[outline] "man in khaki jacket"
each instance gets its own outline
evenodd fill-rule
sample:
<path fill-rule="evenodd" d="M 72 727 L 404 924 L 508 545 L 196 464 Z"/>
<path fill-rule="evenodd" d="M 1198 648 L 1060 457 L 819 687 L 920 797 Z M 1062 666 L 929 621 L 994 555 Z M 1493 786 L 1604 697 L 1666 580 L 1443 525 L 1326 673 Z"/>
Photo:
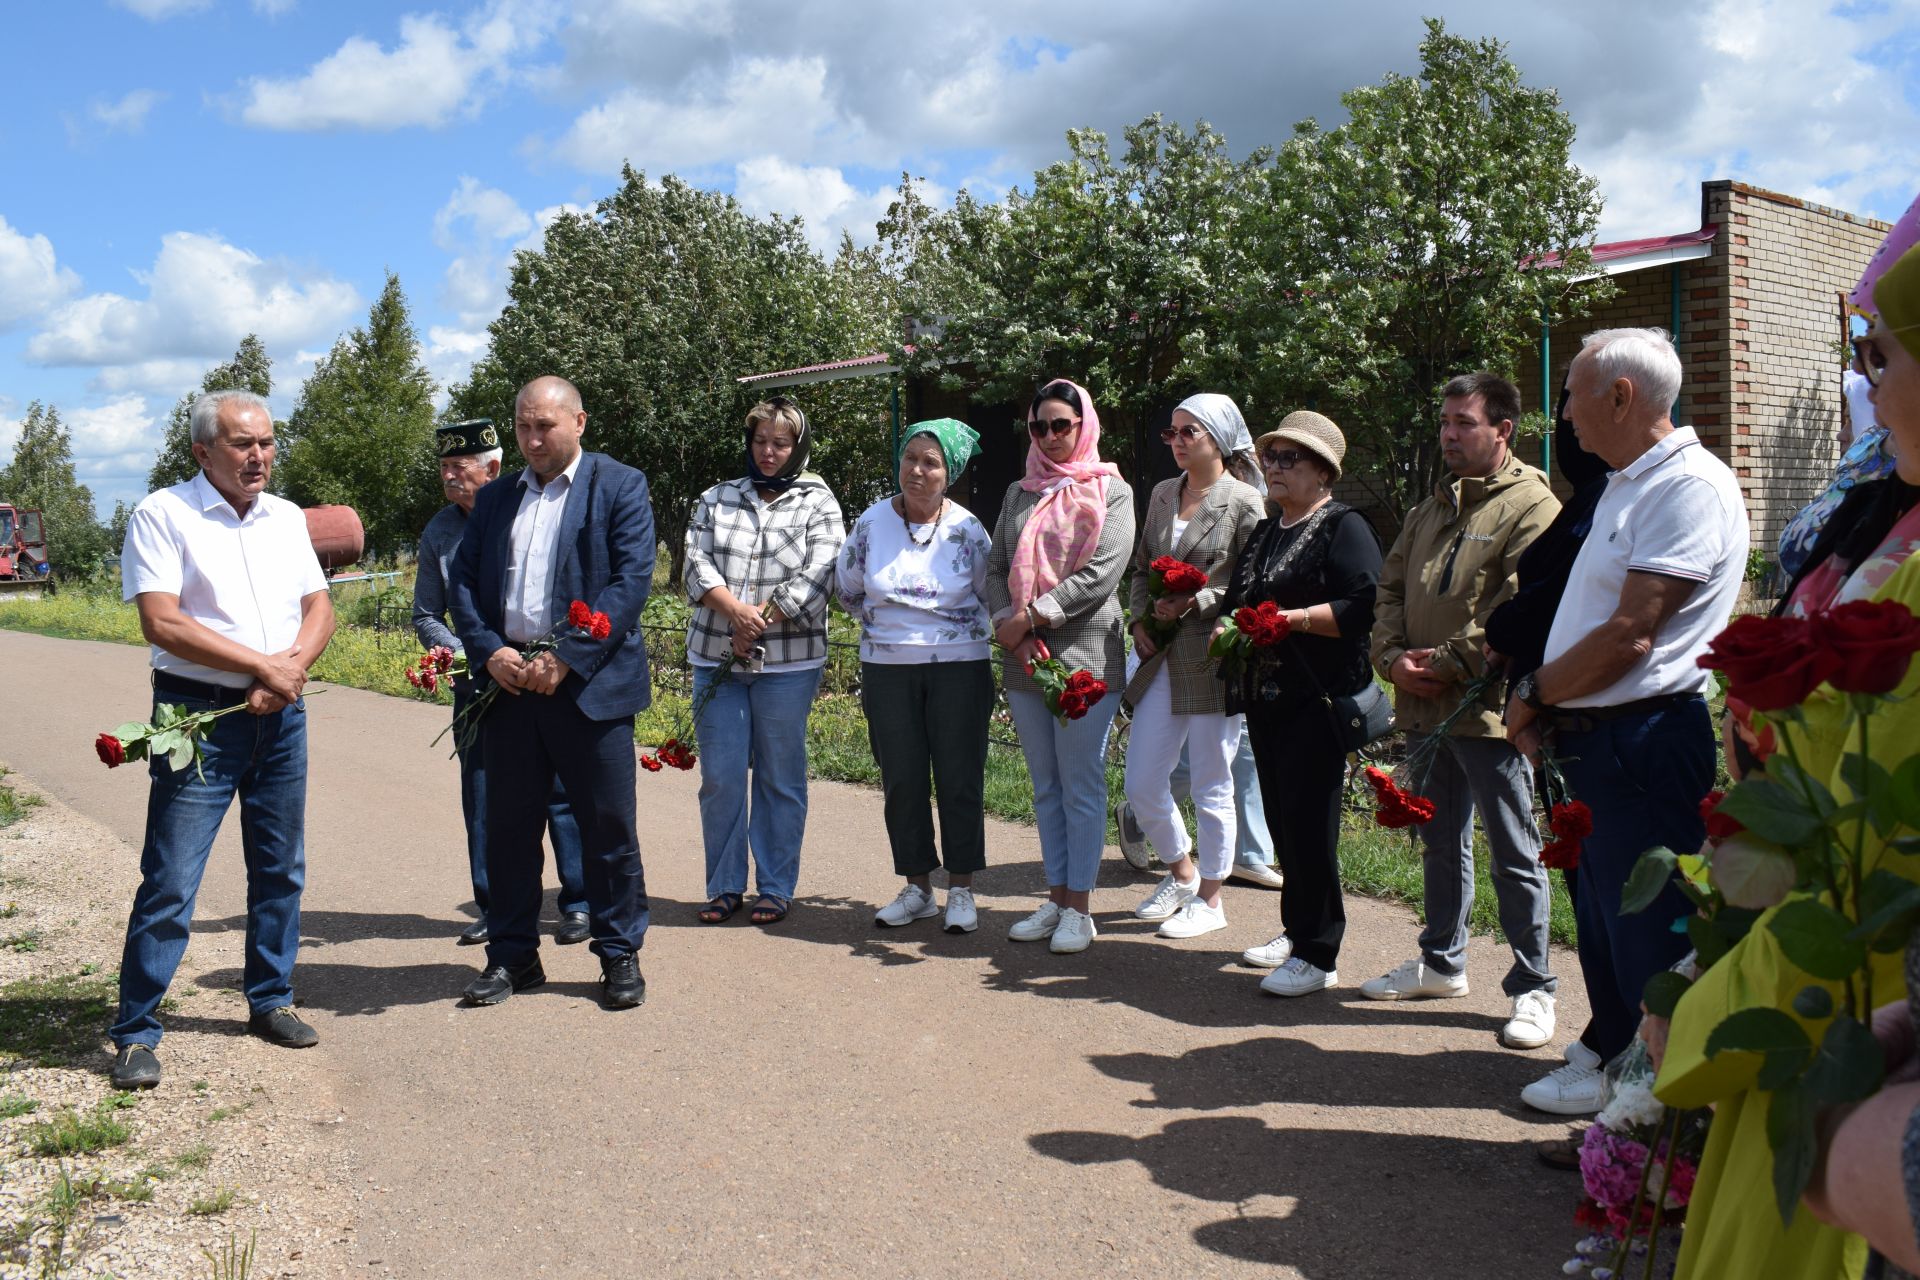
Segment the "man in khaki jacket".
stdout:
<path fill-rule="evenodd" d="M 1472 682 L 1485 673 L 1484 628 L 1487 617 L 1513 592 L 1519 556 L 1560 510 L 1544 473 L 1515 459 L 1510 448 L 1520 405 L 1517 389 L 1505 379 L 1482 371 L 1453 378 L 1444 389 L 1440 441 L 1450 476 L 1410 513 L 1381 571 L 1371 646 L 1373 665 L 1396 686 L 1396 720 L 1415 744 L 1459 708 Z M 1530 767 L 1505 738 L 1500 715 L 1504 691 L 1496 680 L 1454 722 L 1417 775 L 1401 784 L 1433 801 L 1436 816 L 1418 829 L 1423 843 L 1426 924 L 1419 937 L 1420 955 L 1360 988 L 1369 999 L 1394 1000 L 1464 996 L 1469 991 L 1465 968 L 1468 917 L 1474 893 L 1473 814 L 1478 809 L 1492 855 L 1500 921 L 1515 958 L 1503 985 L 1514 1006 L 1500 1039 L 1509 1047 L 1532 1049 L 1553 1038 L 1555 979 L 1548 968 L 1549 884 L 1541 862 Z"/>

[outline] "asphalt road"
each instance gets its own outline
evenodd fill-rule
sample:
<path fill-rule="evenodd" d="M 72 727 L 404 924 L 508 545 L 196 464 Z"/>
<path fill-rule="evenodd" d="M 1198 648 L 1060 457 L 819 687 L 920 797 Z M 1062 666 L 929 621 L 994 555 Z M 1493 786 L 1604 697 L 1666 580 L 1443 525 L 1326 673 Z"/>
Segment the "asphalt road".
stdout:
<path fill-rule="evenodd" d="M 1162 942 L 1126 913 L 1152 886 L 1112 855 L 1093 901 L 1101 938 L 1077 958 L 1004 938 L 1043 886 L 1033 831 L 991 823 L 978 933 L 950 938 L 931 920 L 898 931 L 876 930 L 870 913 L 895 893 L 876 792 L 815 784 L 797 904 L 784 925 L 702 927 L 692 917 L 704 885 L 693 775 L 641 773 L 640 814 L 654 922 L 642 957 L 648 1004 L 616 1014 L 597 1005 L 597 963 L 584 947 L 543 948 L 549 985 L 487 1010 L 456 1005 L 479 954 L 452 941 L 470 915 L 455 765 L 429 746 L 447 712 L 425 704 L 335 687 L 312 701 L 308 876 L 296 994 L 314 1023 L 368 1191 L 359 1233 L 362 1271 L 410 1276 L 1272 1275 L 1326 1279 L 1548 1276 L 1570 1255 L 1577 1178 L 1538 1165 L 1531 1144 L 1567 1129 L 1520 1107 L 1517 1091 L 1552 1065 L 1586 1016 L 1575 962 L 1561 954 L 1560 1036 L 1553 1049 L 1521 1054 L 1497 1046 L 1505 947 L 1475 941 L 1468 999 L 1403 1005 L 1365 1002 L 1357 984 L 1412 954 L 1416 923 L 1405 909 L 1353 898 L 1340 990 L 1288 1002 L 1263 996 L 1236 954 L 1278 929 L 1277 895 L 1229 885 L 1227 930 L 1187 942 Z M 146 792 L 140 772 L 100 767 L 92 736 L 148 711 L 144 650 L 1 631 L 0 759 L 139 848 Z M 196 932 L 243 927 L 245 898 L 236 818 L 228 817 L 198 905 Z M 237 988 L 237 969 L 200 980 Z"/>

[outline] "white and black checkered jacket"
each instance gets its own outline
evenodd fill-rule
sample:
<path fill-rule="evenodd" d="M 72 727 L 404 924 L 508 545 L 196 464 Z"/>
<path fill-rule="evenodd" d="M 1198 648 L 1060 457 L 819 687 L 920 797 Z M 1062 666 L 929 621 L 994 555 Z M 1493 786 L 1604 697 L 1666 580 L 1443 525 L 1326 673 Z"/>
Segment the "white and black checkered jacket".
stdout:
<path fill-rule="evenodd" d="M 724 585 L 737 599 L 756 606 L 772 599 L 784 617 L 762 635 L 768 667 L 825 659 L 827 652 L 827 610 L 836 559 L 844 538 L 841 510 L 830 490 L 817 476 L 807 473 L 770 503 L 764 503 L 745 479 L 730 480 L 711 487 L 698 498 L 686 535 L 684 580 L 689 599 L 696 603 L 714 587 Z M 719 664 L 731 651 L 732 623 L 710 608 L 696 608 L 687 627 L 689 656 L 697 662 Z"/>

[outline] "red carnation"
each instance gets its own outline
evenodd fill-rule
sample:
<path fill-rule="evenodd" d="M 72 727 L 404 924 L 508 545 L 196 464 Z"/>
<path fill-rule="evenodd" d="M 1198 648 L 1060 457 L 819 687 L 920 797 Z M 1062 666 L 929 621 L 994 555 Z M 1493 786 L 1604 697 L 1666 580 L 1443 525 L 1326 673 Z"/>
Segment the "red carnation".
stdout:
<path fill-rule="evenodd" d="M 568 612 L 568 623 L 572 628 L 582 630 L 588 629 L 591 625 L 593 612 L 584 602 L 576 600 L 570 604 Z"/>
<path fill-rule="evenodd" d="M 1914 654 L 1920 651 L 1920 624 L 1906 604 L 1895 601 L 1852 601 L 1837 606 L 1812 620 L 1813 643 L 1829 654 L 1836 668 L 1827 679 L 1840 692 L 1880 695 L 1889 693 L 1903 682 Z"/>
<path fill-rule="evenodd" d="M 1727 838 L 1744 830 L 1744 825 L 1734 818 L 1717 810 L 1726 793 L 1720 790 L 1712 790 L 1703 798 L 1699 807 L 1700 816 L 1705 820 L 1707 838 L 1716 845 Z"/>
<path fill-rule="evenodd" d="M 117 767 L 126 761 L 125 747 L 118 738 L 110 734 L 103 733 L 97 736 L 95 744 L 96 752 L 101 761 L 110 768 Z"/>
<path fill-rule="evenodd" d="M 592 640 L 604 640 L 610 635 L 611 627 L 610 618 L 605 613 L 595 612 L 590 615 L 587 626 Z"/>
<path fill-rule="evenodd" d="M 410 665 L 406 670 L 405 674 L 408 681 L 413 687 L 418 688 L 423 687 L 423 678 L 419 669 Z"/>
<path fill-rule="evenodd" d="M 1746 616 L 1736 619 L 1713 639 L 1707 652 L 1697 660 L 1700 666 L 1722 671 L 1728 680 L 1728 697 L 1739 699 L 1759 711 L 1779 710 L 1800 704 L 1839 668 L 1841 661 L 1829 647 L 1815 638 L 1813 625 L 1804 619 Z"/>
<path fill-rule="evenodd" d="M 661 761 L 654 755 L 644 754 L 639 757 L 639 762 L 643 768 L 650 772 L 659 772 L 662 767 Z"/>
<path fill-rule="evenodd" d="M 1583 840 L 1593 833 L 1593 818 L 1589 806 L 1577 799 L 1553 805 L 1549 815 L 1549 825 L 1557 838 L 1578 841 Z"/>
<path fill-rule="evenodd" d="M 1373 766 L 1368 766 L 1363 773 L 1375 792 L 1377 807 L 1375 817 L 1379 824 L 1390 829 L 1400 829 L 1426 823 L 1434 817 L 1437 808 L 1431 800 L 1402 791 L 1385 772 Z"/>
<path fill-rule="evenodd" d="M 1543 847 L 1541 854 L 1541 862 L 1547 869 L 1573 870 L 1577 868 L 1579 857 L 1580 845 L 1578 841 L 1556 839 Z"/>

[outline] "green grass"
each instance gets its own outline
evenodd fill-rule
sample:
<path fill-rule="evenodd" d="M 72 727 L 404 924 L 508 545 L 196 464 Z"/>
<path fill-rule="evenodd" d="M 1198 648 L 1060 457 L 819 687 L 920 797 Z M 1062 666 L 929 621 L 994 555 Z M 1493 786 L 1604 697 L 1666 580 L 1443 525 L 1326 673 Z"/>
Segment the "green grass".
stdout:
<path fill-rule="evenodd" d="M 35 1100 L 20 1094 L 0 1095 L 0 1119 L 15 1118 L 33 1113 L 38 1109 L 39 1103 Z"/>
<path fill-rule="evenodd" d="M 103 1110 L 85 1116 L 69 1108 L 63 1109 L 48 1121 L 37 1122 L 26 1127 L 23 1138 L 32 1154 L 44 1157 L 52 1157 L 94 1153 L 125 1144 L 131 1136 L 127 1127 Z"/>
<path fill-rule="evenodd" d="M 39 950 L 43 941 L 39 932 L 35 930 L 28 930 L 0 938 L 0 948 L 20 953 L 31 953 Z"/>
<path fill-rule="evenodd" d="M 250 1234 L 249 1242 L 243 1248 L 239 1245 L 236 1236 L 230 1235 L 222 1251 L 218 1253 L 203 1247 L 202 1254 L 210 1263 L 212 1280 L 246 1280 L 250 1277 L 257 1244 L 257 1231 Z"/>
<path fill-rule="evenodd" d="M 117 999 L 117 984 L 113 976 L 93 974 L 20 979 L 0 986 L 0 1063 L 17 1058 L 43 1067 L 70 1065 L 97 1053 L 102 1030 L 107 1024 Z"/>
<path fill-rule="evenodd" d="M 211 1147 L 204 1143 L 200 1143 L 186 1149 L 179 1153 L 174 1159 L 174 1166 L 183 1170 L 203 1170 L 210 1165 L 213 1153 Z"/>
<path fill-rule="evenodd" d="M 220 1188 L 209 1195 L 192 1199 L 187 1206 L 187 1212 L 194 1216 L 211 1216 L 223 1213 L 233 1206 L 235 1195 L 233 1188 Z"/>
<path fill-rule="evenodd" d="M 1343 823 L 1339 852 L 1342 883 L 1349 892 L 1408 904 L 1424 919 L 1422 859 L 1418 844 L 1407 833 L 1381 829 L 1363 816 L 1349 813 Z M 1489 869 L 1488 853 L 1481 835 L 1475 831 L 1475 893 L 1469 921 L 1470 933 L 1499 937 L 1498 911 Z M 1550 936 L 1554 942 L 1568 946 L 1575 945 L 1574 912 L 1561 875 L 1549 873 L 1551 907 Z"/>
<path fill-rule="evenodd" d="M 29 810 L 42 804 L 42 798 L 36 795 L 22 795 L 5 779 L 6 771 L 0 768 L 0 829 L 22 820 Z M 17 906 L 10 903 L 0 915 L 0 919 L 11 918 L 18 910 Z"/>

